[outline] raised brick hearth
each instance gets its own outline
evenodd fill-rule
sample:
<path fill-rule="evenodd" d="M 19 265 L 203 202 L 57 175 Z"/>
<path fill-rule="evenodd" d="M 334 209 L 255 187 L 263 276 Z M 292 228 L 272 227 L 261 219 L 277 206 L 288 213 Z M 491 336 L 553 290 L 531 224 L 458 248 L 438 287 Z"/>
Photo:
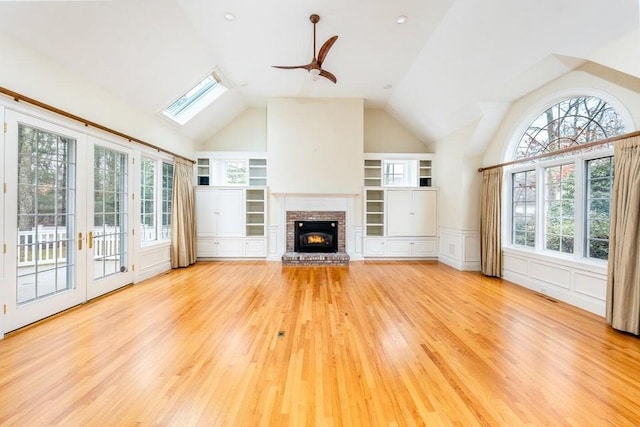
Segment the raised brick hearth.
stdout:
<path fill-rule="evenodd" d="M 350 257 L 345 250 L 346 222 L 346 215 L 344 211 L 286 211 L 286 251 L 282 258 L 283 265 L 348 265 Z M 332 253 L 304 253 L 294 252 L 294 238 L 295 232 L 294 225 L 295 221 L 336 221 L 338 224 L 338 252 Z"/>

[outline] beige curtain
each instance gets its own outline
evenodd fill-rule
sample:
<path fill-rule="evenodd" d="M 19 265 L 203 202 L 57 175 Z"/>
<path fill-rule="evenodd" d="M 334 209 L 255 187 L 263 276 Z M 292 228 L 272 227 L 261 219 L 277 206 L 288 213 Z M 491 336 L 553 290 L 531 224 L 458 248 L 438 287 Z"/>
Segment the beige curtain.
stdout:
<path fill-rule="evenodd" d="M 186 267 L 196 262 L 196 250 L 195 235 L 196 231 L 195 216 L 195 202 L 193 164 L 189 161 L 184 159 L 176 158 L 174 166 L 173 194 L 171 212 L 171 268 Z"/>
<path fill-rule="evenodd" d="M 640 241 L 640 137 L 633 137 L 616 143 L 614 151 L 614 167 L 615 175 L 612 194 L 611 209 L 608 269 L 607 304 L 607 321 L 613 328 L 635 334 L 640 336 L 640 252 L 638 248 Z"/>
<path fill-rule="evenodd" d="M 483 274 L 490 276 L 501 277 L 502 272 L 501 235 L 501 205 L 502 183 L 502 167 L 482 171 L 481 205 L 480 206 L 480 228 L 481 270 Z"/>

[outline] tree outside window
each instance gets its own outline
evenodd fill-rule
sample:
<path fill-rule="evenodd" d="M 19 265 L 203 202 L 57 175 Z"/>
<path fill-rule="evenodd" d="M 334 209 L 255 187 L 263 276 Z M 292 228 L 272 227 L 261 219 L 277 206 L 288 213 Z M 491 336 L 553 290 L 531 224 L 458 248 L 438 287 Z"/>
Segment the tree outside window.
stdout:
<path fill-rule="evenodd" d="M 562 165 L 545 168 L 545 249 L 559 252 L 570 253 L 574 253 L 575 217 L 575 167 L 574 163 L 571 163 Z"/>
<path fill-rule="evenodd" d="M 609 225 L 611 198 L 611 192 L 613 185 L 613 157 L 610 156 L 598 159 L 594 159 L 587 161 L 587 185 L 586 214 L 587 214 L 585 255 L 586 257 L 606 260 L 608 258 L 609 240 Z"/>

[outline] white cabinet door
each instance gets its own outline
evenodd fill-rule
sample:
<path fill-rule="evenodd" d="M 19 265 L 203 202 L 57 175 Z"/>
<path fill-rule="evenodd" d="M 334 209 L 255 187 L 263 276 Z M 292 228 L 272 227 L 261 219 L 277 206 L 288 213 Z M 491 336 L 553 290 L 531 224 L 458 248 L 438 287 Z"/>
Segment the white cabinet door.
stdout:
<path fill-rule="evenodd" d="M 195 193 L 196 228 L 197 236 L 213 236 L 217 235 L 217 197 L 217 193 L 215 189 L 205 188 L 198 188 Z"/>
<path fill-rule="evenodd" d="M 387 236 L 409 236 L 413 234 L 413 217 L 415 216 L 413 212 L 413 201 L 412 190 L 388 190 L 386 203 L 387 209 Z"/>
<path fill-rule="evenodd" d="M 430 190 L 424 190 L 420 191 L 413 191 L 414 233 L 413 235 L 420 236 L 435 236 L 437 232 L 436 221 L 437 217 L 436 200 L 436 191 Z"/>
<path fill-rule="evenodd" d="M 417 257 L 437 257 L 438 255 L 437 241 L 434 237 L 433 239 L 419 239 L 412 242 L 412 256 Z"/>
<path fill-rule="evenodd" d="M 196 243 L 196 256 L 199 258 L 208 258 L 217 256 L 217 250 L 218 246 L 216 240 L 212 238 L 205 237 L 203 238 L 197 238 Z"/>
<path fill-rule="evenodd" d="M 393 237 L 396 236 L 435 236 L 437 232 L 436 222 L 437 216 L 436 190 L 387 190 L 387 236 Z"/>
<path fill-rule="evenodd" d="M 402 239 L 398 240 L 392 239 L 387 240 L 387 256 L 394 257 L 408 257 L 412 256 L 412 240 Z"/>
<path fill-rule="evenodd" d="M 266 238 L 256 238 L 254 239 L 246 239 L 245 244 L 245 256 L 250 257 L 266 257 Z"/>
<path fill-rule="evenodd" d="M 244 236 L 244 212 L 243 189 L 221 189 L 217 191 L 217 235 L 221 237 L 240 237 Z"/>
<path fill-rule="evenodd" d="M 381 238 L 364 238 L 364 256 L 369 256 L 373 257 L 378 256 L 385 256 L 385 239 Z"/>
<path fill-rule="evenodd" d="M 229 239 L 217 239 L 217 257 L 240 257 L 244 256 L 244 239 L 240 238 L 233 238 Z"/>

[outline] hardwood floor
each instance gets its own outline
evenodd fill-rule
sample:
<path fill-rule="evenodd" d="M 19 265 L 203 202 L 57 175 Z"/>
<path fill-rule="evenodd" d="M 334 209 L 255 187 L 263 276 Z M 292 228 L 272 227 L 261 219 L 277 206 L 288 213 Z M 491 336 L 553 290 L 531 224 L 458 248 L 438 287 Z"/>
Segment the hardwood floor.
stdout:
<path fill-rule="evenodd" d="M 486 278 L 477 273 L 460 272 L 440 264 L 416 262 L 355 262 L 349 267 L 281 267 L 279 263 L 251 262 L 216 262 L 174 271 L 79 307 L 31 327 L 12 333 L 0 342 L 0 425 L 34 426 L 141 425 L 292 425 L 381 426 L 385 425 L 594 426 L 640 425 L 640 339 L 609 329 L 603 319 L 500 280 Z"/>

